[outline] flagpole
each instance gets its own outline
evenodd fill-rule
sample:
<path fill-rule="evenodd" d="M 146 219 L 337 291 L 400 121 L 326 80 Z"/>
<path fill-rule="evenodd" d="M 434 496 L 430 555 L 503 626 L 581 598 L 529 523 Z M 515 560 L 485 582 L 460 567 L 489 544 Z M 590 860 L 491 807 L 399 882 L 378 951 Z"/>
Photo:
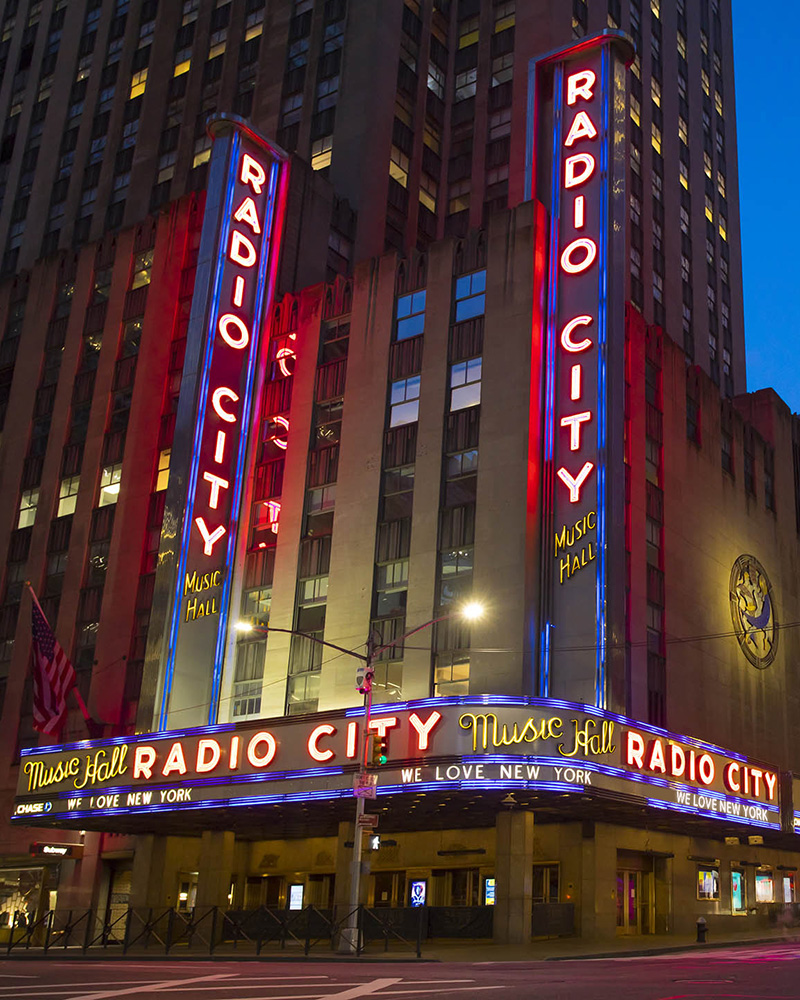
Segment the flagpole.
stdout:
<path fill-rule="evenodd" d="M 94 725 L 94 721 L 90 715 L 87 707 L 76 684 L 75 683 L 72 687 L 78 706 L 90 732 L 90 734 Z M 36 605 L 46 622 L 47 618 L 33 589 L 30 581 L 26 580 L 25 584 L 29 590 L 32 600 Z"/>

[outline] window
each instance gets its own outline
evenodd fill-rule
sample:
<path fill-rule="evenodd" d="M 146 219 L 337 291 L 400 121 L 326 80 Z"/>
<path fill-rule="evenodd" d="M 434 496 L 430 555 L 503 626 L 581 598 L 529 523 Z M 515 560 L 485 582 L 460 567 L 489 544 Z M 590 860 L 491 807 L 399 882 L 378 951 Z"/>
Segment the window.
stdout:
<path fill-rule="evenodd" d="M 435 63 L 431 61 L 428 68 L 427 87 L 430 90 L 438 97 L 443 100 L 445 95 L 444 91 L 445 83 L 445 71 L 439 68 Z"/>
<path fill-rule="evenodd" d="M 155 492 L 166 490 L 168 483 L 171 453 L 171 449 L 165 449 L 160 452 L 157 466 Z"/>
<path fill-rule="evenodd" d="M 733 475 L 733 448 L 731 432 L 723 428 L 721 432 L 721 462 L 723 470 Z"/>
<path fill-rule="evenodd" d="M 260 713 L 263 681 L 263 674 L 266 645 L 264 641 L 241 642 L 238 646 L 232 698 L 232 718 L 239 719 Z"/>
<path fill-rule="evenodd" d="M 22 492 L 20 502 L 17 528 L 26 528 L 34 524 L 39 497 L 39 487 Z"/>
<path fill-rule="evenodd" d="M 450 374 L 450 412 L 481 404 L 481 394 L 482 357 L 452 364 Z"/>
<path fill-rule="evenodd" d="M 57 517 L 73 514 L 76 508 L 80 477 L 78 474 L 61 480 L 59 494 L 59 500 L 57 510 Z"/>
<path fill-rule="evenodd" d="M 754 456 L 751 450 L 746 447 L 744 451 L 744 484 L 746 492 L 755 495 L 756 491 L 755 478 L 755 471 Z"/>
<path fill-rule="evenodd" d="M 393 145 L 391 149 L 389 168 L 390 176 L 405 188 L 408 182 L 408 173 L 409 163 L 408 156 L 401 151 L 397 146 Z"/>
<path fill-rule="evenodd" d="M 698 445 L 700 442 L 700 409 L 697 400 L 687 393 L 686 402 L 686 427 L 687 439 Z"/>
<path fill-rule="evenodd" d="M 677 45 L 678 53 L 681 58 L 686 59 L 687 53 L 687 42 L 685 37 L 682 32 L 678 31 L 677 34 Z"/>
<path fill-rule="evenodd" d="M 173 75 L 175 78 L 189 72 L 191 65 L 191 58 L 186 58 L 179 62 L 174 66 Z"/>
<path fill-rule="evenodd" d="M 131 86 L 129 99 L 133 99 L 141 96 L 145 92 L 148 70 L 145 66 L 145 68 L 133 74 L 131 80 Z"/>
<path fill-rule="evenodd" d="M 131 285 L 131 289 L 135 289 L 149 284 L 152 276 L 153 250 L 152 248 L 141 253 L 137 254 L 134 260 L 134 267 Z"/>
<path fill-rule="evenodd" d="M 332 158 L 332 136 L 326 136 L 313 142 L 311 152 L 311 165 L 313 170 L 320 170 L 330 166 Z"/>
<path fill-rule="evenodd" d="M 458 48 L 462 49 L 478 42 L 479 35 L 479 19 L 476 15 L 462 21 L 459 25 L 459 39 Z"/>
<path fill-rule="evenodd" d="M 451 480 L 473 474 L 477 471 L 478 463 L 478 449 L 470 449 L 447 456 L 446 461 L 446 479 Z"/>
<path fill-rule="evenodd" d="M 767 868 L 761 868 L 756 871 L 755 880 L 755 898 L 757 903 L 774 901 L 774 882 L 772 870 Z"/>
<path fill-rule="evenodd" d="M 742 869 L 735 868 L 731 870 L 731 905 L 733 914 L 744 914 L 747 910 L 746 887 L 745 874 Z"/>
<path fill-rule="evenodd" d="M 426 297 L 425 289 L 399 297 L 397 303 L 397 318 L 396 337 L 398 341 L 413 337 L 424 333 Z"/>
<path fill-rule="evenodd" d="M 100 493 L 97 506 L 101 507 L 117 503 L 121 486 L 121 479 L 122 463 L 118 463 L 113 465 L 104 467 L 102 470 L 100 484 Z"/>
<path fill-rule="evenodd" d="M 457 278 L 455 297 L 456 301 L 455 322 L 459 322 L 482 315 L 485 311 L 485 300 L 486 270 L 482 270 Z"/>
<path fill-rule="evenodd" d="M 646 524 L 647 554 L 647 562 L 652 565 L 659 566 L 659 553 L 661 545 L 661 527 L 660 523 L 652 518 L 646 517 Z"/>
<path fill-rule="evenodd" d="M 477 68 L 472 68 L 456 75 L 455 82 L 455 101 L 457 102 L 468 99 L 475 96 L 476 90 Z"/>
<path fill-rule="evenodd" d="M 697 873 L 697 898 L 701 900 L 719 900 L 719 872 L 718 868 L 711 868 L 699 867 Z"/>
<path fill-rule="evenodd" d="M 419 408 L 420 376 L 416 375 L 408 378 L 395 381 L 391 383 L 390 394 L 390 428 L 418 421 Z"/>
<path fill-rule="evenodd" d="M 420 178 L 419 199 L 420 203 L 431 212 L 436 213 L 436 201 L 438 193 L 438 184 L 436 180 L 427 173 L 423 171 Z"/>
<path fill-rule="evenodd" d="M 468 653 L 452 654 L 437 654 L 434 672 L 434 696 L 469 695 L 469 678 L 470 666 Z"/>
<path fill-rule="evenodd" d="M 661 153 L 662 145 L 662 133 L 660 128 L 653 122 L 651 125 L 651 132 L 652 134 L 651 143 L 656 152 Z"/>

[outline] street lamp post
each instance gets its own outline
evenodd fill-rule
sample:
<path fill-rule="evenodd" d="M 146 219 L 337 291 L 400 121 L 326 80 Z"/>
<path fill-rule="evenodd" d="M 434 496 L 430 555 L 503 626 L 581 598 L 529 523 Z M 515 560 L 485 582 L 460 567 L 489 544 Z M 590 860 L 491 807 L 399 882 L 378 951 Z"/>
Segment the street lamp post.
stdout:
<path fill-rule="evenodd" d="M 357 689 L 364 695 L 364 711 L 361 755 L 354 790 L 356 797 L 355 824 L 351 867 L 350 898 L 347 919 L 340 938 L 339 951 L 347 953 L 358 952 L 358 911 L 360 896 L 363 847 L 360 819 L 365 810 L 365 796 L 359 793 L 368 788 L 367 773 L 372 697 L 372 685 L 375 663 L 383 652 L 403 642 L 413 634 L 446 620 L 461 617 L 468 621 L 476 620 L 483 615 L 483 606 L 477 602 L 469 602 L 457 611 L 429 620 L 387 643 L 381 644 L 381 638 L 374 630 L 369 633 L 366 655 L 297 630 L 255 625 L 245 622 L 237 622 L 235 627 L 242 632 L 259 631 L 267 635 L 271 632 L 302 636 L 312 641 L 359 660 L 364 664 L 363 677 Z"/>

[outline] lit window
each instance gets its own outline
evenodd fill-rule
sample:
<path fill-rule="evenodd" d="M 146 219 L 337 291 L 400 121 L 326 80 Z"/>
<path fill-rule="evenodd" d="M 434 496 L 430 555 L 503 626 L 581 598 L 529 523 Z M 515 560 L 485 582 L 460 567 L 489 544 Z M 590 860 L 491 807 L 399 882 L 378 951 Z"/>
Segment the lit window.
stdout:
<path fill-rule="evenodd" d="M 329 576 L 323 576 L 303 581 L 300 585 L 301 590 L 300 595 L 300 599 L 301 603 L 306 604 L 317 603 L 326 601 L 327 597 Z"/>
<path fill-rule="evenodd" d="M 60 517 L 73 514 L 76 508 L 80 478 L 79 474 L 62 479 L 59 492 L 59 499 L 57 511 L 57 516 Z"/>
<path fill-rule="evenodd" d="M 193 154 L 192 167 L 193 169 L 210 160 L 211 150 L 212 141 L 210 136 L 204 135 L 195 141 Z"/>
<path fill-rule="evenodd" d="M 456 304 L 455 321 L 460 322 L 481 315 L 485 312 L 485 301 L 486 271 L 482 270 L 457 278 L 455 294 Z"/>
<path fill-rule="evenodd" d="M 721 171 L 717 171 L 717 185 L 719 193 L 722 198 L 726 197 L 726 187 L 725 176 Z"/>
<path fill-rule="evenodd" d="M 661 85 L 654 76 L 651 81 L 651 97 L 654 104 L 659 107 L 661 106 Z"/>
<path fill-rule="evenodd" d="M 682 161 L 679 165 L 680 177 L 680 182 L 683 187 L 688 190 L 689 188 L 688 169 L 686 165 Z"/>
<path fill-rule="evenodd" d="M 409 161 L 407 156 L 397 146 L 392 145 L 391 149 L 389 169 L 390 176 L 405 188 L 408 182 L 408 173 Z"/>
<path fill-rule="evenodd" d="M 158 492 L 165 490 L 168 484 L 170 461 L 171 453 L 171 449 L 165 449 L 160 452 L 157 466 L 155 491 Z"/>
<path fill-rule="evenodd" d="M 183 60 L 174 66 L 173 77 L 178 77 L 190 71 L 191 63 L 191 59 L 189 58 Z"/>
<path fill-rule="evenodd" d="M 470 666 L 468 653 L 448 654 L 437 654 L 434 671 L 434 696 L 469 695 L 469 682 Z"/>
<path fill-rule="evenodd" d="M 697 877 L 697 898 L 703 900 L 719 900 L 719 870 L 716 868 L 698 868 Z"/>
<path fill-rule="evenodd" d="M 708 37 L 705 31 L 701 30 L 700 35 L 701 49 L 707 56 L 708 52 Z"/>
<path fill-rule="evenodd" d="M 701 83 L 703 91 L 706 95 L 710 95 L 710 79 L 708 74 L 705 69 L 701 69 Z"/>
<path fill-rule="evenodd" d="M 390 392 L 390 426 L 393 427 L 416 422 L 418 418 L 419 410 L 420 376 L 416 375 L 408 378 L 395 381 L 391 383 Z"/>
<path fill-rule="evenodd" d="M 472 68 L 456 75 L 455 82 L 455 101 L 461 101 L 475 96 L 476 88 L 477 68 Z"/>
<path fill-rule="evenodd" d="M 473 44 L 477 43 L 479 36 L 479 18 L 475 16 L 466 19 L 459 24 L 459 41 L 458 46 L 460 50 Z"/>
<path fill-rule="evenodd" d="M 148 70 L 146 66 L 145 68 L 133 74 L 131 81 L 131 87 L 129 99 L 133 99 L 140 96 L 145 92 Z"/>
<path fill-rule="evenodd" d="M 687 46 L 686 39 L 682 32 L 678 31 L 677 34 L 677 47 L 680 58 L 686 59 L 687 51 Z"/>
<path fill-rule="evenodd" d="M 683 143 L 688 145 L 688 125 L 685 119 L 681 116 L 679 116 L 678 123 L 678 134 L 679 138 Z"/>
<path fill-rule="evenodd" d="M 662 133 L 660 128 L 653 122 L 651 126 L 652 134 L 651 143 L 656 152 L 660 153 L 662 144 Z"/>
<path fill-rule="evenodd" d="M 660 0 L 650 0 L 650 4 L 652 13 L 655 18 L 660 18 Z"/>
<path fill-rule="evenodd" d="M 494 14 L 495 20 L 494 31 L 497 33 L 515 26 L 515 10 L 516 4 L 515 0 L 506 0 L 506 2 L 498 3 L 495 7 Z"/>
<path fill-rule="evenodd" d="M 482 359 L 478 357 L 451 365 L 450 386 L 451 391 L 450 406 L 451 412 L 479 405 L 481 400 L 481 389 Z"/>
<path fill-rule="evenodd" d="M 707 177 L 710 178 L 713 176 L 713 172 L 711 156 L 708 152 L 704 152 L 704 171 Z"/>
<path fill-rule="evenodd" d="M 722 97 L 719 91 L 715 91 L 715 105 L 718 115 L 723 116 L 723 108 Z"/>
<path fill-rule="evenodd" d="M 641 67 L 640 58 L 637 52 L 637 54 L 630 66 L 631 71 L 637 79 L 641 80 Z"/>
<path fill-rule="evenodd" d="M 131 289 L 135 289 L 149 284 L 152 276 L 153 248 L 135 255 L 133 273 L 131 284 Z"/>
<path fill-rule="evenodd" d="M 424 333 L 426 298 L 425 289 L 399 297 L 397 303 L 397 317 L 396 340 L 400 341 Z"/>
<path fill-rule="evenodd" d="M 245 42 L 250 41 L 254 38 L 259 37 L 263 32 L 263 21 L 264 11 L 258 11 L 248 18 L 248 26 L 245 33 Z M 259 17 L 258 21 L 253 21 L 253 17 Z"/>
<path fill-rule="evenodd" d="M 727 221 L 724 216 L 720 216 L 719 229 L 719 233 L 722 239 L 727 241 Z"/>
<path fill-rule="evenodd" d="M 437 201 L 438 185 L 436 181 L 428 174 L 423 172 L 420 179 L 419 200 L 428 210 L 435 213 Z"/>
<path fill-rule="evenodd" d="M 34 524 L 39 497 L 39 488 L 22 491 L 19 508 L 19 514 L 17 528 L 25 528 Z"/>
<path fill-rule="evenodd" d="M 118 500 L 121 484 L 122 463 L 118 463 L 113 465 L 104 467 L 102 470 L 100 484 L 100 492 L 98 502 L 99 507 L 116 504 Z"/>
<path fill-rule="evenodd" d="M 426 146 L 439 155 L 441 146 L 441 130 L 433 123 L 426 119 L 423 135 L 423 141 Z"/>
<path fill-rule="evenodd" d="M 427 88 L 437 96 L 443 100 L 445 95 L 444 91 L 446 74 L 443 70 L 431 61 L 428 68 Z"/>
<path fill-rule="evenodd" d="M 330 166 L 332 158 L 332 148 L 333 136 L 326 136 L 313 142 L 311 152 L 311 165 L 313 170 L 320 170 Z"/>
<path fill-rule="evenodd" d="M 630 100 L 630 116 L 632 120 L 636 125 L 640 125 L 641 121 L 641 112 L 640 103 L 635 96 L 631 95 Z"/>
<path fill-rule="evenodd" d="M 463 211 L 468 211 L 470 204 L 470 195 L 471 187 L 469 179 L 457 182 L 449 186 L 448 213 L 453 214 Z"/>
<path fill-rule="evenodd" d="M 207 60 L 209 61 L 224 54 L 226 47 L 226 41 L 222 40 L 211 46 L 209 50 Z"/>
<path fill-rule="evenodd" d="M 768 869 L 761 869 L 756 872 L 755 879 L 755 897 L 757 903 L 774 901 L 774 883 L 772 870 Z"/>
<path fill-rule="evenodd" d="M 714 220 L 713 203 L 710 197 L 707 194 L 705 197 L 705 213 L 706 217 L 712 224 Z"/>

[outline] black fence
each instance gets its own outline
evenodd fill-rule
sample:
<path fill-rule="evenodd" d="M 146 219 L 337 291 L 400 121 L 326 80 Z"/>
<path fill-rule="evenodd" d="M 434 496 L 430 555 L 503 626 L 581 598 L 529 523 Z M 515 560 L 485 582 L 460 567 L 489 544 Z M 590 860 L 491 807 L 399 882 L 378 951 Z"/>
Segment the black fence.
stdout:
<path fill-rule="evenodd" d="M 181 912 L 171 908 L 131 908 L 114 913 L 93 910 L 53 910 L 31 922 L 20 912 L 16 913 L 4 944 L 6 954 L 32 949 L 45 954 L 67 951 L 132 953 L 159 952 L 165 955 L 184 952 L 209 954 L 242 952 L 259 955 L 265 950 L 310 953 L 313 949 L 348 950 L 360 955 L 366 950 L 413 950 L 421 958 L 423 943 L 432 939 L 491 939 L 493 931 L 493 907 L 460 907 L 374 908 L 361 905 L 347 912 L 308 906 L 296 911 L 263 907 L 245 912 L 214 907 Z M 571 935 L 574 929 L 574 908 L 572 904 L 536 904 L 532 911 L 532 936 Z"/>

